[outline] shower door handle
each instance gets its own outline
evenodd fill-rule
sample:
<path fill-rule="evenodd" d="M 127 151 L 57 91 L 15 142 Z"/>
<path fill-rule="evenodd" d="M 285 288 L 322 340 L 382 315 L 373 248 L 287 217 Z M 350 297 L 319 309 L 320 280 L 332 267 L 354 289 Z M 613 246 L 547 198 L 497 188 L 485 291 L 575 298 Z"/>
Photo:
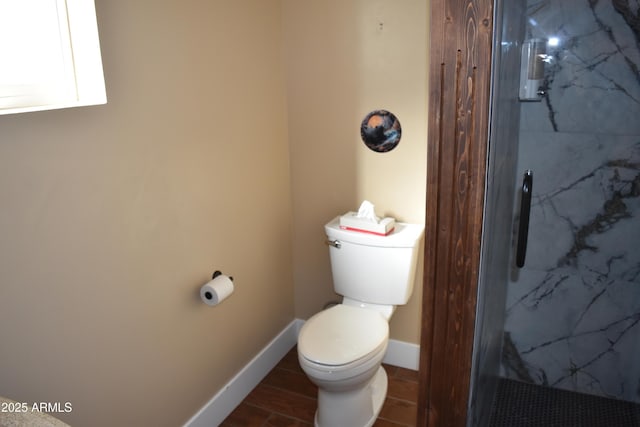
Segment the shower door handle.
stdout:
<path fill-rule="evenodd" d="M 516 258 L 516 263 L 517 267 L 521 268 L 524 266 L 526 254 L 529 226 L 532 192 L 533 174 L 531 170 L 527 170 L 524 174 L 521 198 L 520 215 L 518 231 Z"/>

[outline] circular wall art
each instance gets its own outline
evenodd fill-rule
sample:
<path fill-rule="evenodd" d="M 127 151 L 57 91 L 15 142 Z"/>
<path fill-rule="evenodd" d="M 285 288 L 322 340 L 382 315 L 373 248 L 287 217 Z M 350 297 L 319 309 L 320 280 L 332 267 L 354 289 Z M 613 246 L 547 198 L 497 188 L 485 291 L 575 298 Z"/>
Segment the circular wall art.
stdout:
<path fill-rule="evenodd" d="M 396 147 L 400 141 L 401 135 L 401 125 L 397 118 L 391 112 L 384 110 L 375 110 L 366 115 L 361 124 L 361 138 L 368 148 L 377 152 L 386 152 L 390 151 Z"/>

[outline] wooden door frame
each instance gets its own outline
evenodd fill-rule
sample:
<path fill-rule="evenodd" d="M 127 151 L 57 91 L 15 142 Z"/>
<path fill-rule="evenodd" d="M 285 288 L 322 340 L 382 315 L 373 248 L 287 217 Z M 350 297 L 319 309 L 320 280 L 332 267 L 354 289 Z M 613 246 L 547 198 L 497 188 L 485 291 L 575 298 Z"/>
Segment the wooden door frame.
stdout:
<path fill-rule="evenodd" d="M 418 427 L 462 427 L 466 425 L 476 309 L 476 298 L 479 268 L 488 136 L 493 18 L 493 0 L 431 0 L 428 142 L 426 208 L 426 229 L 420 355 Z"/>

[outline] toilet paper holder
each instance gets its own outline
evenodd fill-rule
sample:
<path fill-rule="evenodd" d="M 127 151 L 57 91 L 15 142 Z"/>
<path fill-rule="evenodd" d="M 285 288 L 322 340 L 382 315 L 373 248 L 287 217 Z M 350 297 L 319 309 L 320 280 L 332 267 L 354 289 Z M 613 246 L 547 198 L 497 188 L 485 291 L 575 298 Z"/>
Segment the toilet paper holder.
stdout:
<path fill-rule="evenodd" d="M 213 272 L 212 279 L 214 279 L 219 276 L 223 274 L 221 271 L 217 270 Z M 232 282 L 234 280 L 233 277 L 234 276 L 229 276 L 229 278 Z"/>
<path fill-rule="evenodd" d="M 233 291 L 233 284 L 234 280 L 232 276 L 228 276 L 229 280 L 227 286 L 223 283 L 210 285 L 211 282 L 204 285 L 200 288 L 200 296 L 207 305 L 216 305 L 229 296 Z M 213 273 L 211 281 L 214 281 L 218 277 L 223 275 L 222 271 L 217 270 Z"/>

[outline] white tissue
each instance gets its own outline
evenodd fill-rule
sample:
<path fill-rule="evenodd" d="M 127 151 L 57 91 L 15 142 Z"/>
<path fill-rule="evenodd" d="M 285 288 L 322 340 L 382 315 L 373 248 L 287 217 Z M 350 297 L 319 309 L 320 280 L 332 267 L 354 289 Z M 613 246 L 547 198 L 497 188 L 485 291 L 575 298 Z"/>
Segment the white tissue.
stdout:
<path fill-rule="evenodd" d="M 377 223 L 379 222 L 379 218 L 375 215 L 375 211 L 374 206 L 370 201 L 364 200 L 359 208 L 356 216 L 361 219 L 365 219 L 372 222 Z"/>

